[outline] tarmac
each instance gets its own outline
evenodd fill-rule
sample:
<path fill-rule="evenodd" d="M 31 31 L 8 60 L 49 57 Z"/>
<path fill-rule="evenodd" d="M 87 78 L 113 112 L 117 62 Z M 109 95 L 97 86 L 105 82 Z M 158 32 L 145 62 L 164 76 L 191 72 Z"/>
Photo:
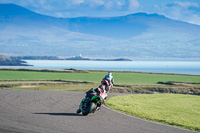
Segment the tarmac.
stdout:
<path fill-rule="evenodd" d="M 101 110 L 91 114 L 87 116 L 83 116 L 80 114 L 76 114 L 76 111 L 82 98 L 84 97 L 84 92 L 57 91 L 45 91 L 17 90 L 0 90 L 0 133 L 95 133 L 158 133 L 196 133 L 193 131 L 187 130 L 180 128 L 153 122 L 128 115 L 112 110 L 105 106 L 102 107 Z M 115 96 L 121 94 L 114 94 L 110 93 L 109 96 Z"/>

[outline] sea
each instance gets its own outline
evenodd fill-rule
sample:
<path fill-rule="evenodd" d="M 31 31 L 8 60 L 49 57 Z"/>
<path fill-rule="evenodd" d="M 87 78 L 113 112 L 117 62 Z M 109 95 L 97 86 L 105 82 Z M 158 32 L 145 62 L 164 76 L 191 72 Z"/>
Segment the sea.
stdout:
<path fill-rule="evenodd" d="M 175 60 L 169 59 L 135 59 L 131 61 L 98 61 L 78 60 L 24 60 L 30 65 L 34 65 L 32 66 L 0 66 L 0 68 L 27 68 L 48 69 L 69 69 L 90 70 L 96 70 L 115 71 L 129 71 L 142 72 L 163 73 L 184 74 L 200 75 L 200 60 L 195 60 L 187 59 L 189 60 L 183 59 L 185 60 L 179 59 L 173 59 Z"/>

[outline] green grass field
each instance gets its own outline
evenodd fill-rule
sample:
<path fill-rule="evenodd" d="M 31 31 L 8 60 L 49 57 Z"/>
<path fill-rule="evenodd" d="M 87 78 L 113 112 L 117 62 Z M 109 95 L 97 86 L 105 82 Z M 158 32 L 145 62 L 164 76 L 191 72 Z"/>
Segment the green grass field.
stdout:
<path fill-rule="evenodd" d="M 131 115 L 146 119 L 171 125 L 181 127 L 192 130 L 199 131 L 200 131 L 200 108 L 199 104 L 200 98 L 199 96 L 190 95 L 172 94 L 140 94 L 136 95 L 120 96 L 113 97 L 109 99 L 106 101 L 106 105 L 111 108 Z"/>
<path fill-rule="evenodd" d="M 99 72 L 81 73 L 71 73 L 53 72 L 45 72 L 27 71 L 0 71 L 0 80 L 59 80 L 76 81 L 81 81 L 96 82 L 100 82 L 102 78 L 106 75 L 106 72 Z"/>
<path fill-rule="evenodd" d="M 78 81 L 86 81 L 90 82 L 99 83 L 102 79 L 107 73 L 108 72 L 97 72 L 79 73 L 74 73 L 76 72 L 71 73 L 53 72 L 45 72 L 25 71 L 16 71 L 4 70 L 0 70 L 0 80 L 59 80 Z M 183 82 L 196 83 L 200 83 L 200 76 L 177 75 L 158 74 L 142 73 L 129 73 L 117 72 L 113 72 L 114 79 L 116 84 L 120 84 L 137 85 L 153 85 L 158 84 L 156 83 L 160 81 L 165 82 L 170 81 Z"/>

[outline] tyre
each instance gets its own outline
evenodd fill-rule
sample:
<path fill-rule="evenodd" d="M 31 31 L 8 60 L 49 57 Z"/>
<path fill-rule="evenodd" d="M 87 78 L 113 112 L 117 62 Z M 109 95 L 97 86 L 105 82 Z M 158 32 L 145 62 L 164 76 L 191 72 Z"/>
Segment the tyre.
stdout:
<path fill-rule="evenodd" d="M 89 114 L 90 113 L 94 113 L 96 110 L 96 104 L 92 102 L 91 103 L 88 107 L 87 109 L 86 107 L 86 109 L 82 111 L 82 114 L 85 116 Z"/>
<path fill-rule="evenodd" d="M 89 110 L 87 109 L 82 111 L 82 115 L 83 115 L 85 116 L 89 114 Z"/>

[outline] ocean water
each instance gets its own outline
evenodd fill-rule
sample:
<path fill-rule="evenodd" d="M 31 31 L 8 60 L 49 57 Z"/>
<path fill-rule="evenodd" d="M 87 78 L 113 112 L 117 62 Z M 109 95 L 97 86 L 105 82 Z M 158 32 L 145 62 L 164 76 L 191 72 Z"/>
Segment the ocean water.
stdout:
<path fill-rule="evenodd" d="M 69 68 L 84 70 L 96 70 L 117 71 L 129 71 L 146 72 L 167 73 L 187 74 L 200 75 L 200 60 L 147 60 L 137 59 L 139 60 L 127 61 L 78 61 L 72 60 L 74 61 L 64 60 L 24 60 L 29 64 L 35 66 L 1 66 L 1 68 L 31 68 L 50 69 L 71 69 Z"/>

